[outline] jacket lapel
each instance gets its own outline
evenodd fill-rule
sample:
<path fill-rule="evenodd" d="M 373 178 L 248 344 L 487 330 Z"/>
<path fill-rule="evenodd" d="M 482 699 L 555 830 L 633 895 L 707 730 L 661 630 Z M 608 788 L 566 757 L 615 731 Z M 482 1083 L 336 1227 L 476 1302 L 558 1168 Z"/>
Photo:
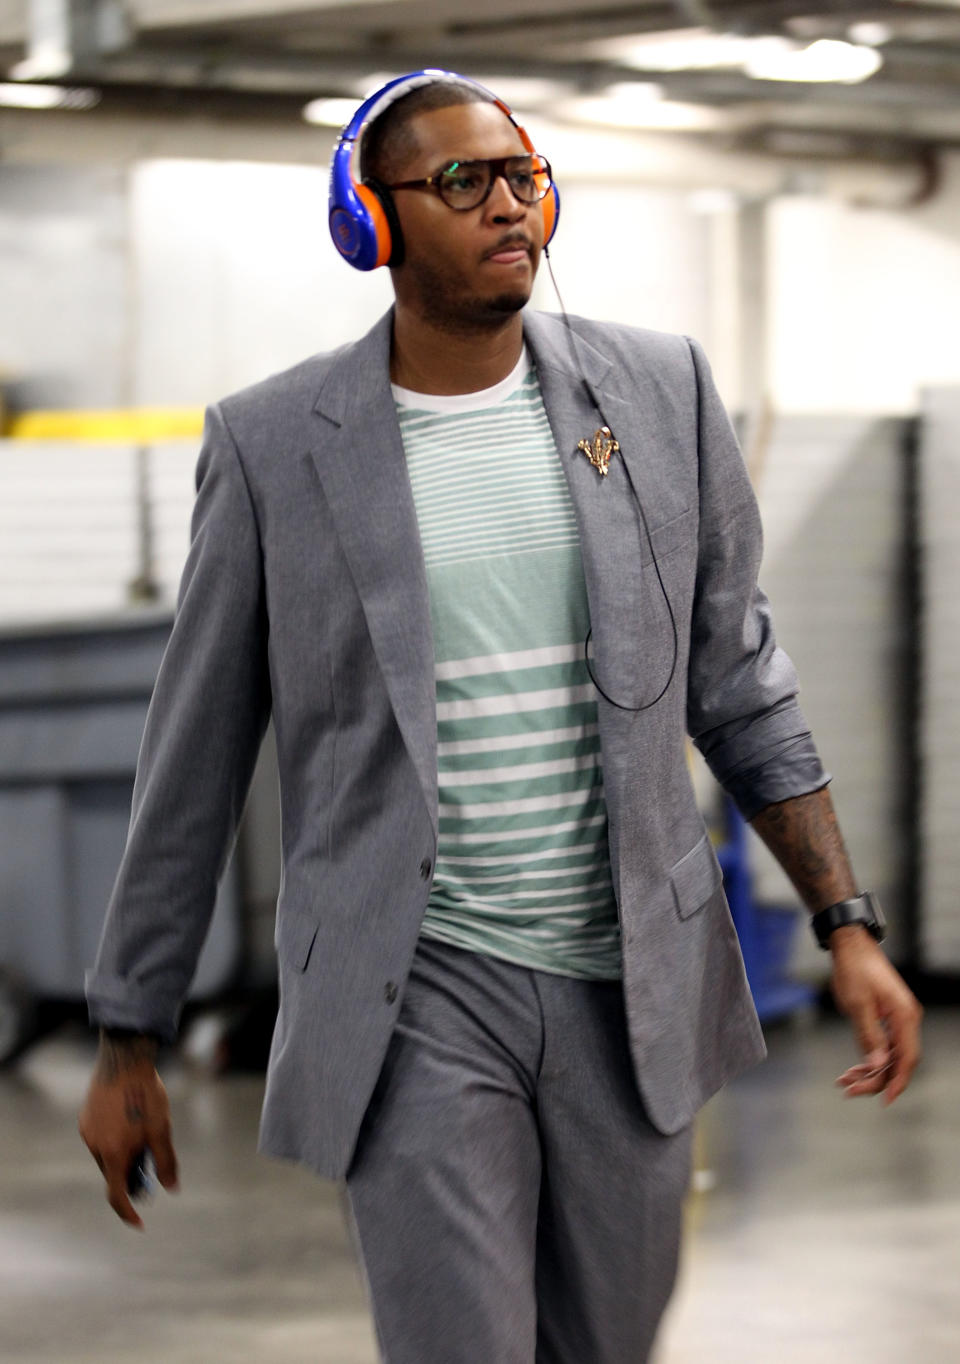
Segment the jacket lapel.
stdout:
<path fill-rule="evenodd" d="M 416 513 L 389 378 L 389 357 L 392 323 L 392 310 L 362 340 L 344 350 L 331 366 L 313 409 L 323 427 L 312 455 L 360 597 L 374 649 L 401 732 L 421 782 L 433 823 L 437 827 L 437 774 L 434 651 L 426 574 Z"/>
<path fill-rule="evenodd" d="M 639 499 L 654 541 L 656 528 L 680 510 L 657 436 L 656 416 L 663 403 L 653 380 L 641 373 L 632 377 L 628 396 L 613 390 L 618 377 L 610 361 L 556 317 L 529 312 L 524 321 L 526 341 L 536 363 L 542 395 L 577 516 L 598 680 L 622 704 L 639 705 L 652 698 L 651 686 L 665 671 L 674 648 L 669 616 L 653 566 Z M 621 447 L 610 459 L 608 475 L 603 478 L 577 444 L 582 440 L 590 441 L 602 423 L 609 424 Z M 588 382 L 599 403 L 600 411 L 590 396 Z M 638 675 L 637 657 L 646 661 Z"/>

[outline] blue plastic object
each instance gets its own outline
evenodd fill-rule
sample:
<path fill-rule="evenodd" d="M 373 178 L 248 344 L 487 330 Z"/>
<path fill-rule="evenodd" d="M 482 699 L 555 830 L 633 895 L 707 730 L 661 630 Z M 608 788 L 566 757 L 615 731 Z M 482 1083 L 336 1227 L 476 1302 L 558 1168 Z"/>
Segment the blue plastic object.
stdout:
<path fill-rule="evenodd" d="M 794 908 L 779 906 L 760 906 L 754 899 L 748 859 L 746 824 L 731 800 L 725 799 L 725 839 L 716 851 L 724 878 L 724 887 L 743 955 L 748 981 L 758 1014 L 762 1022 L 772 1022 L 812 1005 L 816 992 L 811 986 L 792 980 L 788 973 L 793 939 L 799 915 Z"/>

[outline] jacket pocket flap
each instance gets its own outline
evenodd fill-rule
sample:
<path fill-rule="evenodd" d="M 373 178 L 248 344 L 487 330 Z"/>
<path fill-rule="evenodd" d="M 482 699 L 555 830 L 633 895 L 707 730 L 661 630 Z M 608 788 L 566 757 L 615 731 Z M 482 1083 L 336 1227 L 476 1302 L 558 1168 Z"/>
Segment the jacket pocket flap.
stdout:
<path fill-rule="evenodd" d="M 674 865 L 670 873 L 670 880 L 678 912 L 681 918 L 689 917 L 704 905 L 721 883 L 722 874 L 708 835 L 704 834 L 694 847 Z"/>
<path fill-rule="evenodd" d="M 276 944 L 278 955 L 283 962 L 301 971 L 306 971 L 318 929 L 318 922 L 308 914 L 287 908 L 282 908 L 278 913 L 276 936 Z"/>

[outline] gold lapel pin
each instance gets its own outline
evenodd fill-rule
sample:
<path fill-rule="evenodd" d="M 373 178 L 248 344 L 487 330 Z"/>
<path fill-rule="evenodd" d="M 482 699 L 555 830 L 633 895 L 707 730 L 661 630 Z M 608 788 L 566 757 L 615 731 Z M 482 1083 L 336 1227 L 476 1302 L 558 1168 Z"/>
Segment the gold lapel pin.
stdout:
<path fill-rule="evenodd" d="M 583 440 L 579 441 L 577 449 L 585 454 L 590 462 L 602 477 L 606 477 L 608 472 L 610 457 L 620 449 L 619 444 L 608 427 L 604 426 L 596 431 L 591 441 Z"/>

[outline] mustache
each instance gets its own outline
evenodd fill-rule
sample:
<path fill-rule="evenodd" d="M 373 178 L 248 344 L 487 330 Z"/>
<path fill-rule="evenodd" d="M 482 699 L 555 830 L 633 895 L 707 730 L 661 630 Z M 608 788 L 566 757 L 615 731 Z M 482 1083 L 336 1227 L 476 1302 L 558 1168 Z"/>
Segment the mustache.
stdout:
<path fill-rule="evenodd" d="M 513 231 L 507 233 L 491 248 L 485 254 L 486 258 L 512 247 L 521 247 L 529 253 L 532 249 L 532 239 L 523 232 Z"/>

